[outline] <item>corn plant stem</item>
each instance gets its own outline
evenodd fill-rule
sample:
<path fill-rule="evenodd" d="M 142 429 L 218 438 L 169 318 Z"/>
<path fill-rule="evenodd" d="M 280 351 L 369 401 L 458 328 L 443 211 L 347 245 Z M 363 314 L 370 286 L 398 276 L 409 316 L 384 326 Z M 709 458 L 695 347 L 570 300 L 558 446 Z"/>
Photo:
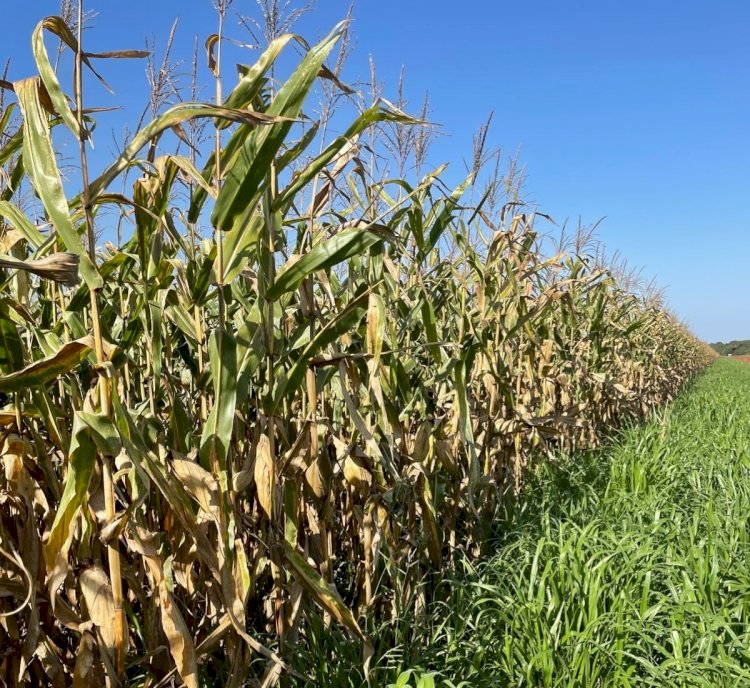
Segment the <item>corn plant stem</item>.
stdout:
<path fill-rule="evenodd" d="M 309 409 L 310 429 L 310 461 L 314 462 L 318 460 L 319 451 L 317 410 L 319 401 L 318 396 L 315 370 L 309 366 L 306 372 L 306 390 Z M 332 568 L 331 561 L 331 549 L 329 545 L 329 535 L 326 523 L 326 512 L 324 508 L 318 520 L 318 526 L 322 551 L 321 574 L 325 580 L 330 581 Z M 316 310 L 314 288 L 314 275 L 312 274 L 304 281 L 308 304 L 310 341 L 314 341 L 316 333 Z M 306 232 L 308 248 L 312 250 L 314 243 L 315 211 L 314 200 L 317 196 L 320 174 L 314 177 L 311 192 L 311 198 L 310 213 Z M 331 622 L 331 614 L 326 610 L 323 616 L 324 624 L 327 628 Z M 327 119 L 323 125 L 323 138 L 328 124 Z"/>
<path fill-rule="evenodd" d="M 82 46 L 83 0 L 79 0 L 78 7 L 77 37 L 78 41 L 75 63 L 75 88 L 76 110 L 83 190 L 82 195 L 86 221 L 88 253 L 93 263 L 96 259 L 95 248 L 94 218 L 90 200 L 88 166 L 86 150 L 86 137 L 83 120 L 82 63 L 83 51 Z M 119 547 L 116 538 L 107 545 L 110 579 L 112 587 L 114 612 L 115 646 L 115 664 L 118 678 L 124 678 L 127 632 L 123 604 L 123 593 Z M 91 290 L 90 295 L 92 324 L 97 362 L 101 364 L 105 362 L 105 358 L 98 303 L 98 296 L 96 290 Z M 115 498 L 111 464 L 108 457 L 101 456 L 106 515 L 110 522 L 115 516 Z M 102 411 L 108 418 L 111 414 L 111 389 L 109 379 L 103 375 L 99 379 L 100 402 Z"/>
<path fill-rule="evenodd" d="M 271 525 L 271 566 L 274 585 L 274 609 L 281 656 L 284 657 L 285 623 L 283 609 L 283 571 L 280 555 L 279 542 L 281 538 L 279 530 L 282 522 L 280 505 L 276 505 Z M 263 206 L 264 216 L 267 232 L 267 246 L 268 258 L 266 266 L 266 289 L 272 288 L 275 280 L 275 260 L 276 222 L 273 210 L 273 202 L 277 191 L 276 186 L 277 182 L 275 166 L 273 163 L 269 171 L 270 179 L 269 188 L 265 195 Z M 275 370 L 274 317 L 275 301 L 266 297 L 265 327 L 266 331 L 267 365 L 266 380 L 269 396 L 273 394 L 275 383 Z M 271 412 L 266 420 L 270 454 L 275 464 L 276 449 L 274 416 Z M 276 475 L 276 480 L 281 483 L 281 492 L 283 495 L 283 484 L 280 475 Z"/>
<path fill-rule="evenodd" d="M 200 307 L 196 304 L 193 311 L 195 333 L 197 345 L 196 347 L 197 355 L 197 367 L 199 374 L 204 372 L 204 354 L 203 341 L 204 337 L 202 323 L 202 315 Z M 206 393 L 201 388 L 199 399 L 199 416 L 201 424 L 205 424 L 208 417 Z"/>
<path fill-rule="evenodd" d="M 52 321 L 54 326 L 57 327 L 61 315 L 64 310 L 64 302 L 62 294 L 62 288 L 58 289 L 57 283 L 53 281 L 50 284 L 50 299 L 52 306 Z M 57 385 L 60 398 L 63 398 L 64 394 L 64 388 L 63 381 L 59 380 Z M 59 247 L 57 237 L 54 243 L 54 250 L 59 252 Z M 60 311 L 58 312 L 57 306 L 58 296 L 58 292 L 60 292 Z M 65 336 L 67 333 L 67 327 L 63 319 L 63 332 Z M 69 341 L 66 335 L 63 341 Z"/>
<path fill-rule="evenodd" d="M 316 386 L 316 376 L 313 368 L 309 367 L 306 372 L 306 387 L 309 409 L 310 457 L 311 463 L 316 462 L 319 454 L 317 409 L 318 397 Z M 325 509 L 318 520 L 322 551 L 321 573 L 324 579 L 330 580 L 330 550 L 328 546 L 328 537 L 325 516 Z M 316 333 L 314 296 L 314 289 L 312 277 L 306 283 L 310 313 L 310 340 L 313 341 Z M 330 622 L 330 614 L 326 611 L 323 616 L 326 627 Z"/>
<path fill-rule="evenodd" d="M 193 309 L 194 330 L 196 339 L 197 368 L 200 375 L 204 370 L 204 337 L 203 333 L 202 316 L 200 306 L 196 303 Z M 199 418 L 203 426 L 208 416 L 206 394 L 202 388 L 199 393 Z M 187 223 L 190 241 L 191 260 L 196 261 L 196 228 L 194 223 Z M 189 194 L 192 199 L 195 187 L 192 181 L 189 184 Z M 191 148 L 191 161 L 194 165 L 196 161 L 195 150 Z"/>
<path fill-rule="evenodd" d="M 223 290 L 224 286 L 224 269 L 223 232 L 218 227 L 216 231 L 217 253 L 217 283 L 219 288 L 218 297 L 219 319 L 219 337 L 221 337 L 222 330 L 225 323 L 225 302 Z M 215 75 L 215 99 L 217 106 L 221 106 L 223 97 L 222 92 L 221 67 L 223 23 L 224 19 L 224 12 L 219 9 L 219 21 Z M 221 189 L 222 176 L 221 161 L 221 135 L 218 125 L 215 130 L 215 181 L 217 196 Z"/>
<path fill-rule="evenodd" d="M 218 354 L 217 358 L 218 370 L 212 372 L 217 383 L 214 390 L 214 405 L 220 405 L 223 391 L 221 384 L 223 363 L 223 353 L 224 331 L 226 324 L 226 306 L 224 296 L 224 271 L 223 232 L 218 226 L 215 230 L 215 238 L 217 247 L 216 274 L 218 293 L 218 326 L 216 334 Z M 221 68 L 223 26 L 225 14 L 224 8 L 219 4 L 218 11 L 219 20 L 215 72 L 215 99 L 217 105 L 221 105 L 223 97 L 222 91 Z M 217 125 L 215 129 L 215 164 L 214 179 L 217 197 L 221 191 L 222 181 L 221 152 L 221 139 L 220 130 Z M 226 471 L 228 489 L 231 490 L 231 476 L 228 470 L 231 460 L 229 454 L 223 464 L 216 452 L 211 452 L 212 470 L 221 485 L 221 473 Z M 221 489 L 220 501 L 219 518 L 222 537 L 229 532 L 227 517 L 227 502 L 231 495 L 225 495 Z M 232 546 L 228 542 L 227 549 Z"/>
<path fill-rule="evenodd" d="M 218 317 L 219 325 L 217 331 L 218 365 L 222 366 L 223 333 L 226 316 L 226 307 L 224 295 L 224 268 L 223 233 L 218 226 L 215 230 L 215 239 L 217 248 L 216 269 L 216 277 L 218 292 Z M 218 38 L 216 42 L 215 85 L 215 100 L 217 105 L 221 105 L 222 97 L 221 65 L 222 51 L 222 41 L 224 14 L 223 8 L 219 7 L 218 13 L 219 17 Z M 214 153 L 215 165 L 214 178 L 217 196 L 220 192 L 222 183 L 221 152 L 221 139 L 220 130 L 217 125 L 215 129 L 215 140 Z M 216 386 L 214 404 L 218 403 L 221 390 Z M 217 477 L 221 468 L 215 460 L 215 464 L 212 468 Z M 215 371 L 215 380 L 221 380 L 221 370 Z"/>
<path fill-rule="evenodd" d="M 23 433 L 23 423 L 22 408 L 23 406 L 20 392 L 13 394 L 14 402 L 15 420 L 17 431 L 19 435 Z"/>

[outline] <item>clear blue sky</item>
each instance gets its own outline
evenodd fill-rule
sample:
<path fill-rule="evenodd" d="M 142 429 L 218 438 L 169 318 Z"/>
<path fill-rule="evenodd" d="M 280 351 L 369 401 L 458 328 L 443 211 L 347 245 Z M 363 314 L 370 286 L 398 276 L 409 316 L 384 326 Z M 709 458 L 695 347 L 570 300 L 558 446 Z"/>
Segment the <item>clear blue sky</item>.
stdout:
<path fill-rule="evenodd" d="M 526 195 L 558 221 L 591 223 L 606 216 L 599 232 L 610 252 L 617 251 L 666 288 L 669 303 L 703 339 L 750 338 L 746 290 L 750 221 L 750 49 L 747 36 L 750 21 L 748 0 L 582 0 L 472 1 L 456 3 L 439 0 L 360 0 L 355 6 L 356 48 L 344 75 L 349 82 L 368 79 L 368 55 L 373 55 L 388 95 L 394 96 L 399 70 L 405 64 L 407 92 L 416 108 L 425 90 L 430 92 L 433 120 L 441 124 L 447 135 L 438 140 L 431 156 L 433 162 L 450 161 L 458 172 L 470 154 L 471 134 L 493 108 L 496 113 L 490 141 L 511 153 L 519 147 L 528 172 Z M 216 28 L 210 0 L 89 0 L 88 7 L 100 11 L 88 40 L 88 49 L 139 48 L 152 34 L 162 44 L 175 17 L 180 16 L 176 54 L 187 58 L 196 33 L 202 41 Z M 53 0 L 4 2 L 4 27 L 0 61 L 12 55 L 11 79 L 32 74 L 29 34 L 42 15 L 58 13 L 59 3 Z M 143 64 L 102 64 L 118 98 L 101 96 L 101 105 L 125 104 L 126 111 L 105 116 L 99 131 L 117 127 L 140 111 L 146 92 Z M 317 7 L 296 29 L 311 40 L 319 36 L 346 14 L 346 0 L 318 0 Z M 234 8 L 247 15 L 255 11 L 255 0 L 235 0 Z M 227 33 L 248 40 L 231 19 Z"/>

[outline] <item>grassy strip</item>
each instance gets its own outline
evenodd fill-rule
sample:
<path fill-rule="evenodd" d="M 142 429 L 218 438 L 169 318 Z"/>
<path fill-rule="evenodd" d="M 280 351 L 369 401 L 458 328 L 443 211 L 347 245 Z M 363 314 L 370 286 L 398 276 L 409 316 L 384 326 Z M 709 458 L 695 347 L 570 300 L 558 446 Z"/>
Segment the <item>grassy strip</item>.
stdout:
<path fill-rule="evenodd" d="M 685 395 L 647 425 L 627 430 L 611 448 L 540 467 L 520 509 L 513 515 L 497 551 L 476 568 L 464 562 L 464 576 L 442 583 L 428 612 L 379 630 L 393 645 L 380 659 L 380 685 L 386 685 L 410 667 L 415 675 L 401 674 L 402 685 L 419 685 L 456 686 L 750 686 L 750 393 L 750 366 L 720 359 Z M 316 651 L 335 660 L 322 663 L 321 685 L 359 685 L 357 673 L 342 666 L 348 659 L 340 644 L 336 655 L 326 646 Z"/>

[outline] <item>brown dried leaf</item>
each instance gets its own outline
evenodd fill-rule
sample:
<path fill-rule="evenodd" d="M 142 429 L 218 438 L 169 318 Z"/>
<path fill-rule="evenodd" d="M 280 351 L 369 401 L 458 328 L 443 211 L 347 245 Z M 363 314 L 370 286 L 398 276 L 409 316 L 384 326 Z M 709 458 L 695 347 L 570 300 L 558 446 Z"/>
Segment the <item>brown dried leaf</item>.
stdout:
<path fill-rule="evenodd" d="M 212 475 L 196 462 L 188 460 L 172 460 L 172 468 L 186 491 L 199 505 L 203 511 L 212 516 L 218 516 L 218 484 Z"/>
<path fill-rule="evenodd" d="M 82 594 L 86 604 L 90 618 L 98 628 L 107 649 L 113 652 L 115 643 L 115 609 L 112 588 L 108 577 L 104 570 L 97 566 L 92 566 L 82 572 L 79 579 Z"/>
<path fill-rule="evenodd" d="M 94 638 L 90 632 L 84 631 L 81 636 L 76 654 L 76 658 L 72 684 L 73 688 L 91 688 L 94 671 Z"/>
<path fill-rule="evenodd" d="M 275 463 L 270 451 L 270 441 L 267 435 L 263 433 L 257 445 L 254 473 L 259 504 L 270 519 L 274 518 Z"/>
<path fill-rule="evenodd" d="M 343 468 L 344 478 L 353 486 L 358 490 L 364 493 L 368 491 L 372 483 L 372 474 L 365 466 L 363 461 L 349 454 L 345 460 Z"/>
<path fill-rule="evenodd" d="M 142 555 L 158 589 L 162 626 L 168 641 L 171 654 L 175 662 L 179 674 L 187 688 L 198 688 L 197 667 L 197 655 L 190 631 L 167 588 L 162 561 L 151 536 L 145 529 L 133 525 L 128 531 L 126 537 L 131 550 Z"/>

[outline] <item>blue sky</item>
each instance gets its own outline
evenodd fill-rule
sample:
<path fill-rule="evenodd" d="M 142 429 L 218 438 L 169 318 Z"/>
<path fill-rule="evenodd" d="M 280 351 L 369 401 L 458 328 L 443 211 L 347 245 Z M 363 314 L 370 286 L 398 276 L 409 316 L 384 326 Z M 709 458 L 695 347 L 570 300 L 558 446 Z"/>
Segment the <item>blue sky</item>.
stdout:
<path fill-rule="evenodd" d="M 432 106 L 431 119 L 444 127 L 430 157 L 434 165 L 449 161 L 457 178 L 470 154 L 472 132 L 495 110 L 490 140 L 510 154 L 519 149 L 528 174 L 525 196 L 558 221 L 592 223 L 606 216 L 599 233 L 606 246 L 664 286 L 669 304 L 704 340 L 750 338 L 746 289 L 750 220 L 747 188 L 750 183 L 750 51 L 747 46 L 750 6 L 745 0 L 627 0 L 528 0 L 522 3 L 474 0 L 460 4 L 434 0 L 360 0 L 355 5 L 356 46 L 344 75 L 350 83 L 369 78 L 368 55 L 373 55 L 388 96 L 394 96 L 401 65 L 406 67 L 406 90 L 415 110 L 428 90 Z M 175 54 L 188 60 L 196 34 L 202 40 L 216 28 L 210 0 L 131 0 L 124 2 L 89 0 L 88 7 L 100 11 L 88 40 L 88 49 L 141 48 L 147 34 L 162 44 L 176 15 L 180 17 Z M 33 74 L 29 34 L 40 17 L 58 12 L 58 1 L 6 2 L 0 60 L 12 55 L 11 80 Z M 143 64 L 114 62 L 101 65 L 118 96 L 99 95 L 100 105 L 124 105 L 125 110 L 100 117 L 99 131 L 118 129 L 139 115 L 147 91 Z M 347 12 L 346 0 L 320 0 L 296 29 L 310 40 L 322 35 Z M 247 15 L 255 11 L 255 0 L 235 0 L 234 8 Z M 231 18 L 227 34 L 248 40 Z M 107 149 L 109 134 L 99 133 L 99 150 Z M 251 63 L 253 53 L 232 56 Z"/>

